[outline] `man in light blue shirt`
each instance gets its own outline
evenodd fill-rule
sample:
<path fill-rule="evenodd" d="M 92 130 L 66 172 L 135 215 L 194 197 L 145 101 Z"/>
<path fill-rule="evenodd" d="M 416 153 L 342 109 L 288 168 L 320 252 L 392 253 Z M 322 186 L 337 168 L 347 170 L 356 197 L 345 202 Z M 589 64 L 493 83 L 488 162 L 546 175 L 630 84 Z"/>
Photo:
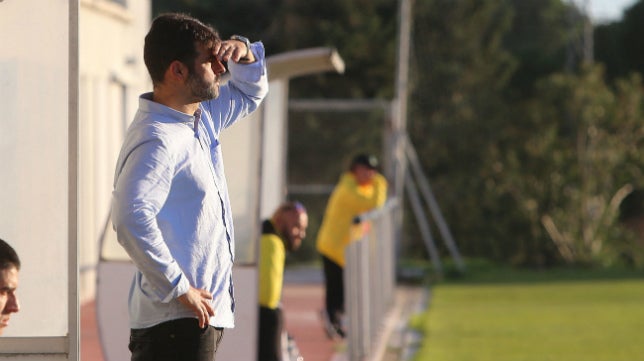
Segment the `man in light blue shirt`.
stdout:
<path fill-rule="evenodd" d="M 221 131 L 256 109 L 268 92 L 263 44 L 252 43 L 240 36 L 234 36 L 229 40 L 221 40 L 215 30 L 186 15 L 180 14 L 164 14 L 155 19 L 145 40 L 144 59 L 153 82 L 154 91 L 140 96 L 139 110 L 127 132 L 116 166 L 112 210 L 112 219 L 119 241 L 137 266 L 129 297 L 129 307 L 131 334 L 129 347 L 134 361 L 155 360 L 212 361 L 224 329 L 234 327 L 235 300 L 233 291 L 232 270 L 234 255 L 234 231 L 219 139 Z M 226 70 L 222 62 L 227 62 L 231 77 L 228 83 L 220 86 L 221 77 Z"/>

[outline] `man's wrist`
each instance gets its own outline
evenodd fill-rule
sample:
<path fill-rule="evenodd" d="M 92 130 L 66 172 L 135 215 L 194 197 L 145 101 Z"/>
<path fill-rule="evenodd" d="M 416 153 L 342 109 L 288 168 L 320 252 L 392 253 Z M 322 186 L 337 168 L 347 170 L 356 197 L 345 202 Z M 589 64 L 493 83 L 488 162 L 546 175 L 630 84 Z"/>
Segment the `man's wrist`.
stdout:
<path fill-rule="evenodd" d="M 246 53 L 242 58 L 241 56 L 240 60 L 248 60 L 250 59 L 249 55 L 250 57 L 251 48 L 249 39 L 243 36 L 239 35 L 232 35 L 229 39 L 234 40 L 242 42 L 246 45 Z"/>

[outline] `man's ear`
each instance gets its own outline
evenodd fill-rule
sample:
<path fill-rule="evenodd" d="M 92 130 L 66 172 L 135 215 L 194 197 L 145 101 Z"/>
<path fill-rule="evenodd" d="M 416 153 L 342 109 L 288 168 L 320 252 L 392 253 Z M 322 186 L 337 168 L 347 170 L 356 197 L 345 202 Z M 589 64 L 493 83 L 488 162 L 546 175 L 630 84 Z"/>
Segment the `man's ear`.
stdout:
<path fill-rule="evenodd" d="M 174 80 L 184 80 L 188 77 L 189 73 L 187 66 L 181 62 L 177 60 L 174 60 L 170 65 L 165 75 L 170 77 Z"/>

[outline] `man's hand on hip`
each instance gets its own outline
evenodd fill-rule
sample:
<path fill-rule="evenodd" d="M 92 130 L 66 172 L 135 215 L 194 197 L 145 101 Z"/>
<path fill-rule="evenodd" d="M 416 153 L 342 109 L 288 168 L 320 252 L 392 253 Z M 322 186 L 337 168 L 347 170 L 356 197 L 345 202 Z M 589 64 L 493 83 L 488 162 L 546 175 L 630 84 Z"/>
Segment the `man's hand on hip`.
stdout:
<path fill-rule="evenodd" d="M 201 289 L 197 289 L 191 286 L 188 292 L 178 297 L 178 300 L 193 311 L 199 320 L 199 326 L 202 328 L 206 327 L 209 323 L 209 317 L 216 315 L 210 303 L 212 296 L 208 291 Z"/>

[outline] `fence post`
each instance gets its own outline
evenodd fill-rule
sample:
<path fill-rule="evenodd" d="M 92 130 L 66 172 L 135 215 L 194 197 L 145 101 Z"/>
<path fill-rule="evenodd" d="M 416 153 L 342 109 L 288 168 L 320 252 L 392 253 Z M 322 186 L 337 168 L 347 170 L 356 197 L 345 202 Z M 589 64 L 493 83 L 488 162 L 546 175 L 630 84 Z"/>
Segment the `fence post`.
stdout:
<path fill-rule="evenodd" d="M 384 323 L 384 318 L 393 304 L 393 298 L 395 290 L 394 251 L 394 240 L 393 219 L 398 203 L 395 198 L 388 201 L 384 207 L 358 216 L 355 221 L 356 226 L 362 229 L 358 237 L 350 243 L 345 252 L 346 263 L 344 275 L 344 281 L 347 328 L 348 349 L 347 353 L 350 361 L 361 361 L 369 358 L 373 351 L 378 335 Z"/>

